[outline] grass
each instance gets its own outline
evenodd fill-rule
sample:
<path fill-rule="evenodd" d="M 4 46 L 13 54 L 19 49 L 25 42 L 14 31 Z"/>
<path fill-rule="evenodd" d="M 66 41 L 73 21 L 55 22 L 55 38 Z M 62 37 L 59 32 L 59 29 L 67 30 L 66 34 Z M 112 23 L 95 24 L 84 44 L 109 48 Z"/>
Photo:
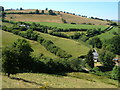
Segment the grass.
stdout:
<path fill-rule="evenodd" d="M 117 32 L 118 34 L 118 29 L 119 28 L 115 27 L 114 28 L 107 32 L 99 35 L 96 37 L 98 37 L 103 41 L 108 40 L 115 36 L 113 33 L 113 32 Z"/>
<path fill-rule="evenodd" d="M 64 50 L 68 53 L 72 55 L 74 56 L 72 57 L 78 57 L 78 56 L 87 54 L 87 52 L 88 52 L 90 48 L 85 45 L 82 43 L 80 43 L 76 41 L 64 38 L 58 37 L 43 33 L 37 32 L 41 34 L 40 35 L 44 38 L 48 40 L 50 40 L 57 46 Z"/>
<path fill-rule="evenodd" d="M 89 23 L 97 25 L 107 25 L 108 22 L 106 21 L 97 20 L 83 17 L 75 15 L 63 13 L 64 12 L 60 12 L 61 15 L 58 15 L 56 16 L 60 18 L 55 19 L 57 18 L 51 18 L 47 15 L 46 17 L 45 15 L 45 19 L 41 14 L 39 17 L 36 17 L 36 15 L 33 16 L 35 17 L 30 17 L 29 14 L 27 18 L 26 15 L 20 15 L 18 17 L 18 14 L 12 15 L 12 17 L 15 18 L 13 19 L 18 21 L 19 20 L 22 21 L 20 20 L 27 21 L 25 20 L 30 21 L 31 21 L 30 19 L 32 18 L 32 22 L 33 21 L 35 22 L 38 21 L 42 22 L 40 21 L 44 22 L 48 21 L 46 22 L 53 22 L 62 23 L 62 19 L 61 21 L 62 18 L 68 22 L 69 23 L 79 23 L 80 24 L 85 23 Z M 32 12 L 30 11 L 35 12 L 36 9 L 27 9 L 25 10 L 15 10 L 5 11 L 8 12 Z M 11 20 L 10 19 L 11 15 L 7 15 L 7 19 Z M 44 10 L 45 13 L 48 13 L 48 11 Z M 33 18 L 37 18 L 35 21 L 35 19 L 33 20 Z M 59 12 L 55 11 L 56 14 Z M 41 10 L 38 11 L 41 12 Z"/>
<path fill-rule="evenodd" d="M 103 77 L 90 74 L 82 73 L 70 73 L 66 74 L 69 76 L 62 76 L 49 74 L 39 73 L 21 73 L 16 75 L 12 75 L 10 76 L 15 77 L 21 79 L 23 79 L 21 80 L 19 80 L 11 79 L 6 76 L 2 76 L 2 87 L 5 88 L 38 88 L 48 86 L 46 87 L 59 88 L 117 88 L 117 81 L 113 80 Z M 22 80 L 24 80 L 23 82 Z M 28 82 L 25 82 L 26 81 Z"/>
<path fill-rule="evenodd" d="M 45 15 L 31 14 L 7 14 L 5 19 L 10 20 L 17 21 L 21 21 L 25 22 L 23 21 L 37 22 L 49 22 L 62 23 L 61 18 L 59 16 Z M 12 16 L 12 20 L 11 18 Z"/>
<path fill-rule="evenodd" d="M 65 29 L 73 28 L 78 29 L 96 29 L 101 28 L 103 30 L 109 26 L 105 25 L 89 25 L 79 24 L 73 25 L 75 24 L 67 24 L 59 23 L 45 22 L 37 22 L 35 23 L 39 23 L 39 24 L 47 26 L 60 28 Z"/>
<path fill-rule="evenodd" d="M 76 33 L 86 33 L 86 31 L 72 31 L 68 32 L 60 32 L 69 36 L 74 35 Z"/>
<path fill-rule="evenodd" d="M 97 20 L 83 17 L 70 14 L 61 13 L 62 15 L 63 20 L 64 19 L 69 23 L 74 23 L 72 22 L 77 23 L 81 23 L 79 24 L 84 23 L 89 23 L 97 25 L 105 25 L 109 22 L 105 21 Z"/>
<path fill-rule="evenodd" d="M 32 54 L 39 55 L 40 53 L 43 53 L 45 56 L 47 56 L 47 57 L 56 58 L 58 57 L 48 51 L 40 44 L 38 42 L 26 39 L 28 41 L 30 42 L 31 46 L 33 48 L 34 51 L 34 53 Z M 18 38 L 24 39 L 21 37 L 8 32 L 2 31 L 2 47 L 4 47 L 11 44 L 11 43 L 15 42 Z M 25 39 L 25 38 L 24 38 Z"/>

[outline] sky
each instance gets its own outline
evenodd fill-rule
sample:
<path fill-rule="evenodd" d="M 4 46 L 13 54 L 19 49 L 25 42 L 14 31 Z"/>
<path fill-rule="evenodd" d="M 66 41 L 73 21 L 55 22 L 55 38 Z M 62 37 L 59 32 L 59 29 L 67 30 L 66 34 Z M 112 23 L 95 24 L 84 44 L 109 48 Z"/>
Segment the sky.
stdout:
<path fill-rule="evenodd" d="M 82 0 L 81 1 L 75 0 L 69 0 L 69 2 L 64 0 L 65 1 L 61 0 L 62 1 L 56 0 L 58 1 L 52 0 L 53 1 L 46 0 L 48 1 L 44 0 L 42 1 L 34 0 L 34 2 L 30 0 L 15 0 L 17 1 L 11 0 L 13 1 L 9 0 L 5 0 L 4 2 L 4 0 L 1 2 L 1 6 L 2 6 L 6 9 L 11 8 L 16 9 L 22 7 L 24 9 L 40 9 L 44 10 L 45 8 L 52 9 L 58 11 L 64 11 L 68 12 L 82 15 L 87 15 L 85 16 L 91 17 L 91 16 L 100 18 L 104 19 L 117 20 L 118 18 L 118 1 L 116 0 L 114 0 L 114 2 L 111 0 L 106 0 L 106 2 L 99 0 L 98 1 L 92 0 L 87 1 L 87 0 L 82 1 Z"/>

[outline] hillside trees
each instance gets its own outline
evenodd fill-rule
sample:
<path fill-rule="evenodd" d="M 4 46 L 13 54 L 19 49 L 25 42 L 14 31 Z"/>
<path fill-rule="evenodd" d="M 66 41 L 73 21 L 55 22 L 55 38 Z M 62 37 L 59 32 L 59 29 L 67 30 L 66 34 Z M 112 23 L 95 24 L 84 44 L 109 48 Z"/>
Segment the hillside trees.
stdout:
<path fill-rule="evenodd" d="M 108 45 L 107 46 L 106 48 L 112 52 L 116 54 L 120 55 L 120 49 L 119 51 L 120 47 L 120 36 L 118 35 L 116 36 L 115 36 L 111 39 L 110 39 L 108 43 L 110 44 Z"/>
<path fill-rule="evenodd" d="M 92 45 L 93 49 L 95 47 L 100 49 L 101 47 L 102 49 L 102 41 L 97 37 L 92 38 L 90 41 L 89 39 L 89 44 Z"/>
<path fill-rule="evenodd" d="M 94 66 L 94 62 L 93 55 L 93 51 L 91 50 L 89 50 L 88 54 L 86 56 L 86 60 L 85 60 L 87 65 L 91 68 L 95 67 Z"/>
<path fill-rule="evenodd" d="M 111 53 L 113 52 L 102 50 L 104 51 L 102 51 L 98 54 L 100 55 L 99 58 L 102 63 L 105 68 L 106 66 L 106 69 L 110 70 L 114 67 L 115 63 L 114 63 L 113 59 L 115 56 L 115 54 Z"/>
<path fill-rule="evenodd" d="M 44 14 L 44 10 L 42 10 L 41 13 Z"/>
<path fill-rule="evenodd" d="M 37 9 L 36 8 L 35 14 L 39 14 L 39 10 Z"/>
<path fill-rule="evenodd" d="M 30 67 L 30 64 L 31 58 L 30 54 L 33 50 L 28 42 L 24 39 L 19 39 L 15 42 L 9 47 L 4 48 L 3 53 L 3 60 L 2 58 L 3 64 L 2 63 L 3 69 L 3 70 L 6 74 L 7 72 L 9 77 L 10 75 L 11 74 L 15 74 L 19 72 L 21 72 L 28 71 Z"/>
<path fill-rule="evenodd" d="M 50 10 L 48 11 L 49 15 L 57 15 L 52 11 L 54 10 Z"/>
<path fill-rule="evenodd" d="M 111 78 L 118 80 L 120 83 L 120 66 L 114 66 L 114 67 L 111 74 Z"/>

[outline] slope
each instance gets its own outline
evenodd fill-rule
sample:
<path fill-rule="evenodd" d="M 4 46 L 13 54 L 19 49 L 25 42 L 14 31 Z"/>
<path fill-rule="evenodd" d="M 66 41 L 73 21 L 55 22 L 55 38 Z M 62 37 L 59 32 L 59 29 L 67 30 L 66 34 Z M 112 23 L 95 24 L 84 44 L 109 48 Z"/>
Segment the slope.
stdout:
<path fill-rule="evenodd" d="M 100 76 L 92 75 L 93 74 L 79 73 L 75 74 L 73 73 L 68 73 L 68 76 L 64 76 L 48 74 L 44 74 L 40 73 L 42 74 L 34 73 L 22 73 L 20 74 L 14 75 L 10 75 L 15 78 L 13 79 L 11 79 L 6 76 L 2 76 L 3 80 L 2 78 L 2 87 L 5 88 L 43 88 L 47 87 L 58 88 L 117 88 L 117 83 L 118 85 L 117 81 L 113 80 Z M 76 78 L 79 77 L 80 77 L 82 78 Z M 77 77 L 76 76 L 74 75 L 77 75 Z"/>
<path fill-rule="evenodd" d="M 65 13 L 61 12 L 60 13 L 61 14 L 57 14 L 59 13 L 58 11 L 54 11 L 57 15 L 56 16 L 48 15 L 41 15 L 43 14 L 39 15 L 33 14 L 34 15 L 26 14 L 7 14 L 6 17 L 7 20 L 23 21 L 27 21 L 40 22 L 50 22 L 63 23 L 62 18 L 68 22 L 69 23 L 76 23 L 80 24 L 85 23 L 89 24 L 90 23 L 96 25 L 106 25 L 110 22 L 105 21 L 97 20 L 83 17 L 75 15 Z M 26 12 L 24 13 L 28 12 L 27 13 L 31 12 L 35 12 L 36 9 L 26 9 L 24 10 L 16 10 L 4 11 L 7 12 Z M 48 11 L 44 10 L 45 13 L 48 14 Z M 41 10 L 38 11 L 41 12 Z M 36 21 L 35 19 L 36 17 Z"/>
<path fill-rule="evenodd" d="M 51 57 L 51 58 L 57 58 L 58 57 L 46 50 L 42 45 L 40 45 L 38 42 L 26 39 L 26 40 L 28 40 L 30 43 L 32 48 L 33 48 L 34 52 L 33 54 L 35 54 L 35 55 L 39 55 L 40 53 L 43 53 L 44 55 L 48 57 Z M 2 31 L 2 47 L 5 47 L 5 46 L 9 45 L 18 39 L 18 38 L 24 39 L 21 37 L 8 32 Z M 25 38 L 24 38 L 25 39 Z"/>
<path fill-rule="evenodd" d="M 70 54 L 74 56 L 72 57 L 76 57 L 87 54 L 87 52 L 88 52 L 90 48 L 85 45 L 82 43 L 80 43 L 76 41 L 64 38 L 53 36 L 52 36 L 48 34 L 37 32 L 41 34 L 40 35 L 44 38 L 48 40 L 52 40 L 53 43 L 57 46 L 64 50 Z"/>

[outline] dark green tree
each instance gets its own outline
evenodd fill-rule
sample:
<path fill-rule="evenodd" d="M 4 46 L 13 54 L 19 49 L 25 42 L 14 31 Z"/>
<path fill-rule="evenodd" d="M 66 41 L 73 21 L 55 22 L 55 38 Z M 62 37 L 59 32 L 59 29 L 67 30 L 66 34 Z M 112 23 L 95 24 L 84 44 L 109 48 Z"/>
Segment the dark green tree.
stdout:
<path fill-rule="evenodd" d="M 21 6 L 20 10 L 23 10 Z"/>
<path fill-rule="evenodd" d="M 42 10 L 41 13 L 44 14 L 44 10 Z"/>
<path fill-rule="evenodd" d="M 89 44 L 93 46 L 94 49 L 94 47 L 98 48 L 102 48 L 102 41 L 97 37 L 92 38 L 90 41 L 89 39 Z"/>
<path fill-rule="evenodd" d="M 39 10 L 37 9 L 36 8 L 35 14 L 39 14 Z"/>
<path fill-rule="evenodd" d="M 17 41 L 12 44 L 8 49 L 8 47 L 3 50 L 3 57 L 2 61 L 3 59 L 3 65 L 2 63 L 3 67 L 3 70 L 6 74 L 7 72 L 9 77 L 10 75 L 11 74 L 15 74 L 19 72 L 22 72 L 30 70 L 31 66 L 30 68 L 31 61 L 31 57 L 30 54 L 33 50 L 28 42 L 29 41 L 27 41 L 24 39 L 17 39 Z"/>
<path fill-rule="evenodd" d="M 107 41 L 109 41 L 109 45 L 107 45 L 108 50 L 109 50 L 114 53 L 120 55 L 120 36 L 118 35 L 119 36 L 115 36 L 111 39 Z"/>
<path fill-rule="evenodd" d="M 89 50 L 88 54 L 86 56 L 86 64 L 91 68 L 95 67 L 94 66 L 94 62 L 93 55 L 93 51 L 91 50 Z"/>
<path fill-rule="evenodd" d="M 52 11 L 54 10 L 49 10 L 48 13 L 49 11 L 49 15 L 54 15 L 56 14 Z"/>
<path fill-rule="evenodd" d="M 114 67 L 111 74 L 111 78 L 118 80 L 120 83 L 120 66 L 114 66 Z"/>
<path fill-rule="evenodd" d="M 110 70 L 114 67 L 115 63 L 113 61 L 114 56 L 115 58 L 115 54 L 113 54 L 113 53 L 109 51 L 104 51 L 104 50 L 100 52 L 99 55 L 99 59 L 102 63 L 104 67 L 105 67 L 109 70 Z"/>
<path fill-rule="evenodd" d="M 18 53 L 16 53 L 17 50 L 15 48 L 11 47 L 5 47 L 2 52 L 2 68 L 4 72 L 8 74 L 8 78 L 10 75 L 10 74 L 14 74 L 18 73 L 19 68 L 18 65 Z"/>
<path fill-rule="evenodd" d="M 48 8 L 44 9 L 47 10 L 48 10 Z"/>

